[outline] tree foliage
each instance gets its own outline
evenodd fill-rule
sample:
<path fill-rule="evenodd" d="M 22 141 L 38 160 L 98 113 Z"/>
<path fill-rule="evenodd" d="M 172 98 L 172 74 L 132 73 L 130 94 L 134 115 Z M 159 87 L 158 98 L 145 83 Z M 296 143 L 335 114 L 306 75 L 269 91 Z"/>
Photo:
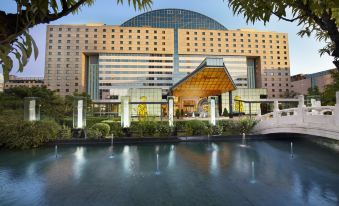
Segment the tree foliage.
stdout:
<path fill-rule="evenodd" d="M 316 87 L 312 87 L 308 88 L 308 92 L 307 95 L 312 96 L 316 96 L 321 94 L 319 90 L 318 86 L 314 86 Z"/>
<path fill-rule="evenodd" d="M 325 105 L 334 105 L 336 102 L 336 92 L 339 91 L 339 72 L 335 71 L 337 70 L 333 70 L 331 71 L 331 75 L 333 82 L 333 83 L 326 86 L 325 90 L 322 94 L 322 103 Z"/>
<path fill-rule="evenodd" d="M 0 118 L 6 116 L 6 111 L 10 110 L 13 111 L 19 111 L 20 119 L 23 113 L 22 110 L 24 107 L 24 97 L 37 97 L 39 98 L 38 102 L 41 106 L 41 115 L 46 118 L 53 119 L 57 121 L 61 121 L 65 117 L 71 117 L 73 113 L 73 104 L 74 96 L 78 96 L 83 96 L 87 97 L 87 105 L 90 105 L 91 101 L 89 97 L 85 94 L 75 94 L 72 96 L 60 97 L 56 92 L 48 90 L 46 87 L 34 87 L 30 88 L 26 87 L 15 87 L 13 88 L 5 89 L 4 93 L 0 93 Z M 16 115 L 16 113 L 10 112 L 10 114 Z"/>
<path fill-rule="evenodd" d="M 38 53 L 38 49 L 34 40 L 29 33 L 28 30 L 36 25 L 51 22 L 59 19 L 72 13 L 76 13 L 80 11 L 81 7 L 90 6 L 94 3 L 94 0 L 14 0 L 17 6 L 17 10 L 16 13 L 8 13 L 0 10 L 0 65 L 2 66 L 5 79 L 6 81 L 13 66 L 13 59 L 17 59 L 19 67 L 18 71 L 22 72 L 24 67 L 33 53 L 36 60 Z M 133 5 L 134 9 L 149 9 L 152 3 L 152 0 L 127 0 L 129 5 Z M 124 0 L 116 0 L 118 4 L 123 4 Z"/>
<path fill-rule="evenodd" d="M 282 20 L 290 22 L 297 22 L 302 28 L 298 33 L 301 37 L 306 36 L 310 36 L 313 32 L 315 35 L 317 40 L 326 42 L 326 46 L 318 51 L 322 54 L 326 53 L 334 57 L 334 64 L 339 69 L 339 0 L 319 0 L 315 1 L 307 0 L 269 0 L 271 1 L 263 0 L 229 0 L 229 8 L 230 6 L 236 15 L 243 14 L 247 22 L 263 21 L 265 23 L 269 22 L 272 16 L 275 16 Z"/>

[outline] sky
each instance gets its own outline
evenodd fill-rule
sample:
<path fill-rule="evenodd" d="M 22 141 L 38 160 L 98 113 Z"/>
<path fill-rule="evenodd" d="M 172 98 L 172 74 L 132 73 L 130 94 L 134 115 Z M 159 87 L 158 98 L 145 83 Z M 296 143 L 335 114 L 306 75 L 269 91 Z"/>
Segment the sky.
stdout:
<path fill-rule="evenodd" d="M 324 43 L 318 41 L 313 37 L 301 37 L 296 34 L 300 29 L 297 24 L 278 20 L 277 18 L 273 18 L 270 22 L 265 25 L 261 22 L 251 23 L 247 24 L 242 15 L 236 16 L 227 5 L 229 1 L 225 0 L 153 0 L 152 10 L 167 8 L 175 8 L 191 10 L 201 13 L 218 21 L 230 30 L 242 28 L 253 28 L 258 30 L 282 32 L 288 33 L 290 58 L 290 65 L 291 75 L 302 73 L 307 74 L 334 68 L 332 63 L 333 59 L 328 55 L 319 56 L 318 50 L 324 46 Z M 82 7 L 81 11 L 73 15 L 69 15 L 51 23 L 52 24 L 74 24 L 97 23 L 103 23 L 109 25 L 119 25 L 131 18 L 146 11 L 135 11 L 133 7 L 128 5 L 127 0 L 124 0 L 125 4 L 121 5 L 117 5 L 117 0 L 96 0 L 93 6 L 87 7 Z M 31 58 L 22 73 L 17 72 L 18 68 L 16 63 L 14 66 L 11 73 L 20 76 L 36 76 L 43 77 L 44 73 L 46 33 L 46 24 L 41 24 L 30 29 L 30 33 L 35 40 L 39 49 L 39 55 L 37 59 Z M 14 0 L 0 0 L 0 10 L 11 13 L 16 12 L 16 5 Z"/>

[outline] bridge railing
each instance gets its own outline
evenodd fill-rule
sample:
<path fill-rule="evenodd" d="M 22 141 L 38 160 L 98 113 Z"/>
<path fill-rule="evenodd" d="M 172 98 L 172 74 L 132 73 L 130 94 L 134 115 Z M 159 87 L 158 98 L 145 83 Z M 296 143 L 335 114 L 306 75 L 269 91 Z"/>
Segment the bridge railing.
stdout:
<path fill-rule="evenodd" d="M 280 125 L 301 124 L 326 124 L 326 126 L 330 125 L 335 126 L 339 126 L 339 92 L 336 93 L 337 100 L 337 104 L 334 106 L 320 106 L 320 102 L 315 102 L 314 105 L 316 106 L 306 107 L 304 104 L 304 98 L 302 94 L 298 98 L 299 103 L 297 108 L 292 108 L 280 110 L 279 111 L 278 102 L 274 100 L 274 108 L 273 112 L 264 115 L 258 114 L 257 119 L 259 122 L 258 127 L 272 127 L 274 126 L 279 127 Z"/>
<path fill-rule="evenodd" d="M 336 106 L 320 106 L 319 102 L 310 107 L 306 107 L 304 104 L 304 99 L 303 95 L 299 96 L 299 103 L 297 108 L 293 108 L 281 110 L 279 110 L 278 106 L 278 102 L 274 101 L 274 111 L 270 113 L 263 115 L 262 116 L 259 112 L 257 117 L 258 123 L 253 130 L 254 133 L 261 134 L 286 133 L 296 133 L 312 135 L 326 137 L 334 139 L 339 140 L 339 92 L 336 93 Z"/>

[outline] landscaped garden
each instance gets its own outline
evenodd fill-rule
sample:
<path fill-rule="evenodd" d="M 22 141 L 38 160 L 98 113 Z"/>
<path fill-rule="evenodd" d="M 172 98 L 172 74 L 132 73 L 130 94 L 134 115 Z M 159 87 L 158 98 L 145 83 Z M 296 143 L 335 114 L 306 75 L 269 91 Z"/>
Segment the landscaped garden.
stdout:
<path fill-rule="evenodd" d="M 0 94 L 0 146 L 8 148 L 14 148 L 25 149 L 38 147 L 46 143 L 58 140 L 67 140 L 72 138 L 73 116 L 73 96 L 60 97 L 55 93 L 44 88 L 33 87 L 33 88 L 20 87 L 7 90 L 2 94 Z M 114 138 L 142 138 L 165 137 L 199 136 L 208 135 L 238 135 L 242 133 L 249 133 L 255 124 L 255 120 L 248 118 L 243 118 L 235 120 L 219 120 L 215 126 L 211 125 L 207 120 L 188 120 L 178 119 L 174 122 L 174 126 L 170 127 L 167 121 L 160 121 L 153 117 L 146 117 L 141 120 L 131 122 L 130 128 L 121 128 L 120 118 L 91 116 L 90 107 L 89 105 L 86 120 L 86 125 L 85 132 L 88 139 L 99 139 L 110 138 L 113 133 Z M 38 102 L 41 116 L 41 120 L 29 122 L 23 120 L 24 97 L 34 96 L 39 98 Z M 87 105 L 92 104 L 88 97 Z"/>

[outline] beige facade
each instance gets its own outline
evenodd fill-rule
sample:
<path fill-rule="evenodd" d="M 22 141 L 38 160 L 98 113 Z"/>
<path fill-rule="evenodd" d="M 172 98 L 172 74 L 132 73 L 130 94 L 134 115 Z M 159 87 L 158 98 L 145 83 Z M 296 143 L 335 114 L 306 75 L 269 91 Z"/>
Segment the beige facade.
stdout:
<path fill-rule="evenodd" d="M 246 60 L 253 60 L 255 67 L 255 88 L 267 88 L 269 97 L 279 97 L 290 88 L 290 68 L 288 44 L 288 37 L 286 33 L 280 33 L 247 29 L 232 30 L 178 29 L 177 35 L 178 67 L 176 72 L 175 60 L 176 36 L 174 28 L 133 27 L 113 26 L 101 24 L 88 24 L 86 25 L 47 25 L 47 36 L 45 70 L 45 84 L 49 89 L 58 91 L 61 95 L 65 95 L 88 90 L 87 86 L 88 76 L 87 72 L 88 62 L 88 56 L 98 55 L 100 68 L 99 85 L 103 87 L 121 84 L 122 89 L 129 84 L 144 81 L 143 88 L 163 88 L 163 94 L 173 84 L 194 70 L 206 56 L 217 56 L 225 58 L 225 65 L 229 68 L 232 78 L 236 79 L 237 87 L 242 88 L 248 88 Z M 112 92 L 104 89 L 100 94 L 100 98 Z"/>
<path fill-rule="evenodd" d="M 4 90 L 11 88 L 20 87 L 30 87 L 28 88 L 37 87 L 42 87 L 44 84 L 44 79 L 41 77 L 19 77 L 12 75 L 10 75 L 8 81 L 7 80 L 4 84 Z"/>

